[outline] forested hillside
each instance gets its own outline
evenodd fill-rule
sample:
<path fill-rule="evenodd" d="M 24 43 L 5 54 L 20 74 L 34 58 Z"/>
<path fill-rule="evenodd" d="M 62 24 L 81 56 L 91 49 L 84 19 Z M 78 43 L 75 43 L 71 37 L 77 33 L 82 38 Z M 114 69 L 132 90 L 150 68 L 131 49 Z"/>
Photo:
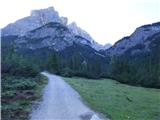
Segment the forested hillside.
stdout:
<path fill-rule="evenodd" d="M 160 32 L 158 32 L 148 37 L 143 43 L 139 43 L 135 45 L 135 46 L 128 49 L 121 55 L 117 56 L 115 55 L 111 57 L 110 65 L 109 69 L 110 68 L 109 76 L 123 83 L 125 83 L 133 85 L 141 85 L 147 87 L 151 87 L 160 88 L 160 53 L 159 55 L 160 49 Z"/>

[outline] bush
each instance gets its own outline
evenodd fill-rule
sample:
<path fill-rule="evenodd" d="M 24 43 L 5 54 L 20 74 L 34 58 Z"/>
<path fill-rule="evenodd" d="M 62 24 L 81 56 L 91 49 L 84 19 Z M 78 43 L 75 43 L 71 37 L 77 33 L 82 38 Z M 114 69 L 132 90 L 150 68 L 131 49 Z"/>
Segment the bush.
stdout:
<path fill-rule="evenodd" d="M 73 75 L 72 70 L 69 68 L 67 67 L 63 69 L 61 73 L 62 76 L 68 77 L 72 77 Z"/>
<path fill-rule="evenodd" d="M 9 73 L 7 74 L 19 76 L 30 77 L 35 77 L 38 73 L 39 75 L 40 70 L 38 66 L 39 65 L 37 65 L 31 61 L 23 57 L 16 54 L 5 54 L 7 55 L 3 55 L 2 62 L 2 74 Z"/>

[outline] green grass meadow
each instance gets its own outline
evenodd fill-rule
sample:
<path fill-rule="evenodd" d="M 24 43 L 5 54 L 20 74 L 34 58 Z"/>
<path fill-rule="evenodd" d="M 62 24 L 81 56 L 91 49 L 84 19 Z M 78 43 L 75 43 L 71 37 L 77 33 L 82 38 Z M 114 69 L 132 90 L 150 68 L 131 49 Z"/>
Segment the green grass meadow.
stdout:
<path fill-rule="evenodd" d="M 94 80 L 82 78 L 74 77 L 72 78 L 64 78 L 73 88 L 77 90 L 82 97 L 85 102 L 94 110 L 113 120 L 160 120 L 160 89 L 156 89 L 139 87 L 131 86 L 119 83 L 119 82 L 109 79 Z"/>

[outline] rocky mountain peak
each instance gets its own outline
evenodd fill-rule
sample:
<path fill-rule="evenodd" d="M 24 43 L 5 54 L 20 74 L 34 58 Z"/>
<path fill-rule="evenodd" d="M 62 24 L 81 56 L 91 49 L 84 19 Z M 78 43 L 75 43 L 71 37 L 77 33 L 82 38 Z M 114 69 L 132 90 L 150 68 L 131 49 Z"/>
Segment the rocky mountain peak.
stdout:
<path fill-rule="evenodd" d="M 41 13 L 47 14 L 45 13 L 50 14 L 58 15 L 59 16 L 57 11 L 55 11 L 54 7 L 49 7 L 45 9 L 33 10 L 32 9 L 30 16 L 39 16 L 39 14 L 43 14 Z"/>
<path fill-rule="evenodd" d="M 30 16 L 28 16 L 8 25 L 4 28 L 2 30 L 2 36 L 15 35 L 20 36 L 24 36 L 28 34 L 29 32 L 34 30 L 39 29 L 43 26 L 48 24 L 49 23 L 58 23 L 66 27 L 70 32 L 69 34 L 72 34 L 72 36 L 75 36 L 74 41 L 78 43 L 85 44 L 83 45 L 88 45 L 98 51 L 100 50 L 104 50 L 105 49 L 103 45 L 98 44 L 86 31 L 79 27 L 77 25 L 75 22 L 73 22 L 68 25 L 68 19 L 65 17 L 60 17 L 58 12 L 53 8 L 55 7 L 48 7 L 48 8 L 36 10 L 32 10 Z M 50 31 L 51 28 L 46 28 L 48 29 L 41 29 L 44 31 L 35 36 L 39 37 L 37 36 L 41 34 L 45 34 L 47 32 L 45 31 Z M 59 28 L 61 28 L 60 26 Z"/>
<path fill-rule="evenodd" d="M 18 35 L 22 36 L 23 35 L 27 32 L 42 26 L 50 22 L 55 22 L 59 23 L 64 24 L 66 25 L 68 21 L 68 19 L 64 17 L 60 17 L 58 13 L 53 7 L 49 7 L 49 8 L 37 10 L 32 10 L 30 16 L 26 17 L 16 21 L 16 22 L 13 23 L 8 25 L 4 28 L 2 30 L 2 34 L 3 36 L 12 35 Z"/>

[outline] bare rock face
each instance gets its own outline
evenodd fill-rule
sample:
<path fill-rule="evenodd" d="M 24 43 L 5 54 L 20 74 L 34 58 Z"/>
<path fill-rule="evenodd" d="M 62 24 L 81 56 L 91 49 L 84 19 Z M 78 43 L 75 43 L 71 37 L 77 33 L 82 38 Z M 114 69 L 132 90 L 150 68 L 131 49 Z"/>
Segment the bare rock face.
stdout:
<path fill-rule="evenodd" d="M 75 34 L 75 35 L 80 36 L 86 39 L 87 40 L 89 41 L 84 44 L 90 45 L 92 48 L 93 48 L 98 51 L 101 50 L 105 49 L 104 48 L 104 46 L 99 44 L 95 41 L 93 39 L 86 31 L 77 26 L 78 25 L 74 22 L 72 22 L 72 23 L 68 25 L 68 27 L 70 30 L 71 31 Z M 85 42 L 81 41 L 82 42 L 84 43 Z"/>
<path fill-rule="evenodd" d="M 68 21 L 68 18 L 66 17 L 61 17 L 60 20 L 61 18 L 61 23 L 65 25 L 67 25 Z"/>
<path fill-rule="evenodd" d="M 31 12 L 30 16 L 23 18 L 19 20 L 14 23 L 12 23 L 8 25 L 4 28 L 2 30 L 2 34 L 3 36 L 12 35 L 18 35 L 22 36 L 23 35 L 27 32 L 37 28 L 46 24 L 50 22 L 55 22 L 65 24 L 67 24 L 67 19 L 65 18 L 60 18 L 58 12 L 54 10 L 54 8 L 52 7 L 50 7 L 46 9 L 35 10 L 31 11 Z"/>
<path fill-rule="evenodd" d="M 21 36 L 17 39 L 15 41 L 17 48 L 18 49 L 29 49 L 34 50 L 42 48 L 46 48 L 55 50 L 56 51 L 60 51 L 72 45 L 73 45 L 74 35 L 72 35 L 72 34 L 67 27 L 59 23 L 55 23 L 55 22 L 53 23 L 49 23 L 41 27 L 26 33 L 24 36 Z"/>
<path fill-rule="evenodd" d="M 84 37 L 86 39 L 90 40 L 90 42 L 93 42 L 94 41 L 91 37 L 87 32 L 83 30 L 79 27 L 77 25 L 75 22 L 72 22 L 72 23 L 68 25 L 68 28 L 76 35 Z"/>
<path fill-rule="evenodd" d="M 24 35 L 23 36 L 19 36 L 15 41 L 18 50 L 19 49 L 27 49 L 34 50 L 42 48 L 46 48 L 55 50 L 56 51 L 61 51 L 68 47 L 72 46 L 74 43 L 85 46 L 88 46 L 93 47 L 90 45 L 92 45 L 90 41 L 81 36 L 76 35 L 71 31 L 70 30 L 67 26 L 60 23 L 51 22 L 51 23 L 46 24 L 43 26 L 28 32 Z"/>
<path fill-rule="evenodd" d="M 109 43 L 108 43 L 104 45 L 103 48 L 105 50 L 109 49 L 109 48 L 113 46 Z"/>
<path fill-rule="evenodd" d="M 127 51 L 132 48 L 135 48 L 135 49 L 133 49 L 131 53 L 132 54 L 134 54 L 141 51 L 141 52 L 144 51 L 149 51 L 149 49 L 148 45 L 149 45 L 151 41 L 148 41 L 148 38 L 160 32 L 160 22 L 152 24 L 142 26 L 136 29 L 134 33 L 129 36 L 123 38 L 114 44 L 110 49 L 106 50 L 106 54 L 109 55 L 113 56 L 114 55 L 121 55 Z M 136 49 L 136 48 L 139 48 L 136 46 L 143 46 L 143 50 L 140 50 Z"/>

